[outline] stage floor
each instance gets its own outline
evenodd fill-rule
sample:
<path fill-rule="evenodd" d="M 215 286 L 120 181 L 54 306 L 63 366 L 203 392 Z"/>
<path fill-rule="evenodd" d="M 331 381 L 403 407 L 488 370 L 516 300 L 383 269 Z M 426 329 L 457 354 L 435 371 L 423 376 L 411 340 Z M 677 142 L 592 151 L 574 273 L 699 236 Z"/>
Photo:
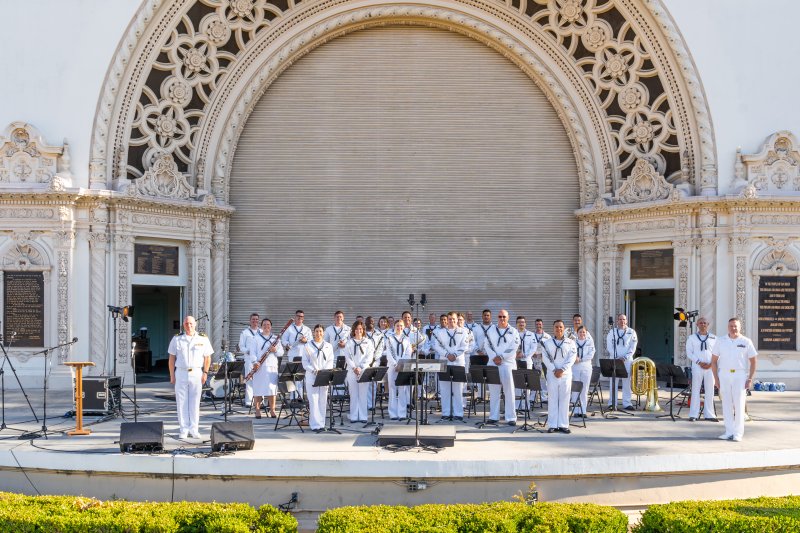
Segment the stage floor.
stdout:
<path fill-rule="evenodd" d="M 61 416 L 71 408 L 68 392 L 58 391 L 48 393 L 48 429 L 55 432 L 46 439 L 18 440 L 18 431 L 0 430 L 0 489 L 29 493 L 78 493 L 105 498 L 161 500 L 181 499 L 285 503 L 294 491 L 300 493 L 297 510 L 310 516 L 337 505 L 507 500 L 536 481 L 541 499 L 553 501 L 586 501 L 633 508 L 684 498 L 723 498 L 796 493 L 800 482 L 800 392 L 756 392 L 747 400 L 750 417 L 742 443 L 716 440 L 724 430 L 722 422 L 687 421 L 688 408 L 676 422 L 641 412 L 615 419 L 589 416 L 586 428 L 573 427 L 571 435 L 517 431 L 506 425 L 476 429 L 477 417 L 456 426 L 456 446 L 435 453 L 421 450 L 393 451 L 377 447 L 373 429 L 345 423 L 341 435 L 303 433 L 295 426 L 274 432 L 274 419 L 254 420 L 256 442 L 253 450 L 209 458 L 210 443 L 192 439 L 178 440 L 175 411 L 168 382 L 139 386 L 140 421 L 164 421 L 166 453 L 157 455 L 122 455 L 118 448 L 120 418 L 96 423 L 96 417 L 86 417 L 91 436 L 69 437 L 60 432 L 74 428 L 74 419 Z M 32 431 L 39 428 L 18 389 L 6 393 L 6 422 L 10 427 Z M 220 411 L 204 401 L 201 412 L 201 434 L 208 440 L 212 423 L 223 420 Z M 408 491 L 407 480 L 426 480 L 427 491 Z M 41 417 L 41 390 L 28 390 L 28 395 Z M 252 419 L 243 407 L 227 418 L 233 421 Z M 133 420 L 131 402 L 123 402 L 128 422 Z M 431 423 L 441 418 L 433 413 Z"/>

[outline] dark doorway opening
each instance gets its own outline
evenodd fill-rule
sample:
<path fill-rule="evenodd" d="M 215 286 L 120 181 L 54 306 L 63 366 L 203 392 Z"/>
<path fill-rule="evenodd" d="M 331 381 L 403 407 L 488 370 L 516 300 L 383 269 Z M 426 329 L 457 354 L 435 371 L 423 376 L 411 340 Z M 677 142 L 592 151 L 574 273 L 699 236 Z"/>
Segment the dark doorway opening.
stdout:
<path fill-rule="evenodd" d="M 160 381 L 169 379 L 167 350 L 172 337 L 180 331 L 181 316 L 181 287 L 134 285 L 132 291 L 132 302 L 135 308 L 132 327 L 133 339 L 136 343 L 135 353 L 137 374 L 142 382 Z"/>
<path fill-rule="evenodd" d="M 674 289 L 646 289 L 630 291 L 631 303 L 631 315 L 630 320 L 632 327 L 636 330 L 639 341 L 638 350 L 641 356 L 649 358 L 658 363 L 672 364 L 674 359 L 674 321 L 673 316 L 674 308 Z"/>

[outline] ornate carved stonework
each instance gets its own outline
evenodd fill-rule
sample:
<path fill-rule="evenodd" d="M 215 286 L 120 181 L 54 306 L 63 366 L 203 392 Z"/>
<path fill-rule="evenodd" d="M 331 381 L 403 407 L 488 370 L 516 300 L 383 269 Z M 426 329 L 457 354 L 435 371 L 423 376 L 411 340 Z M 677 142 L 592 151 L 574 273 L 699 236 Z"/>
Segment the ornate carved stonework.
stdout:
<path fill-rule="evenodd" d="M 800 266 L 796 257 L 787 247 L 790 241 L 788 240 L 779 240 L 772 238 L 767 238 L 767 244 L 770 248 L 766 252 L 762 253 L 755 269 L 764 273 L 768 272 L 774 275 L 784 275 L 790 272 L 798 272 Z"/>
<path fill-rule="evenodd" d="M 149 169 L 139 178 L 134 181 L 134 185 L 129 186 L 128 191 L 148 196 L 175 199 L 187 199 L 195 197 L 195 190 L 188 182 L 184 174 L 180 172 L 172 156 L 168 154 L 159 154 Z"/>
<path fill-rule="evenodd" d="M 176 0 L 166 5 L 160 0 L 146 0 L 134 19 L 114 59 L 98 105 L 92 150 L 92 188 L 103 178 L 140 177 L 162 152 L 172 155 L 181 173 L 187 173 L 198 188 L 211 189 L 219 200 L 226 200 L 230 166 L 242 127 L 258 99 L 277 76 L 309 51 L 334 37 L 373 26 L 395 23 L 421 24 L 466 34 L 497 50 L 519 66 L 542 88 L 557 110 L 573 144 L 582 185 L 582 205 L 590 205 L 601 191 L 613 190 L 613 179 L 630 170 L 637 158 L 647 158 L 671 183 L 687 183 L 707 193 L 716 186 L 716 161 L 713 135 L 702 86 L 679 33 L 659 0 L 530 1 L 524 10 L 498 0 L 466 0 L 458 10 L 442 4 L 354 4 L 345 0 L 286 4 L 275 1 Z M 597 183 L 603 168 L 608 168 L 610 183 Z M 155 64 L 164 76 L 151 76 Z"/>
<path fill-rule="evenodd" d="M 657 172 L 654 166 L 644 159 L 639 159 L 636 163 L 631 174 L 617 191 L 616 196 L 619 203 L 626 204 L 662 200 L 666 199 L 670 197 L 674 188 L 664 177 Z"/>
<path fill-rule="evenodd" d="M 794 135 L 787 131 L 779 131 L 768 138 L 759 153 L 750 155 L 742 155 L 741 150 L 737 150 L 736 173 L 733 185 L 736 191 L 740 191 L 747 197 L 754 197 L 757 193 L 782 194 L 800 194 L 800 145 Z"/>
<path fill-rule="evenodd" d="M 2 268 L 5 270 L 19 270 L 23 271 L 32 270 L 43 270 L 48 267 L 46 259 L 38 249 L 26 239 L 18 242 L 2 257 Z"/>
<path fill-rule="evenodd" d="M 14 122 L 8 126 L 0 136 L 0 185 L 9 186 L 43 188 L 62 192 L 65 187 L 71 185 L 70 161 L 69 148 L 66 142 L 61 146 L 51 146 L 46 143 L 36 128 L 24 122 Z"/>
<path fill-rule="evenodd" d="M 747 259 L 743 255 L 736 258 L 735 268 L 736 316 L 742 320 L 742 331 L 747 331 L 745 322 L 746 318 L 746 263 Z"/>

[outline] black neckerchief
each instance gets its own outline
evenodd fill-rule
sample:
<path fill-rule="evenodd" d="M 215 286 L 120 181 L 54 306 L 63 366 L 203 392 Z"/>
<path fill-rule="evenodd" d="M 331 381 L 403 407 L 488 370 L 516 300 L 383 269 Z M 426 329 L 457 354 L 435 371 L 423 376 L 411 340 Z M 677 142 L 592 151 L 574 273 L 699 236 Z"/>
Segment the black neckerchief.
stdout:
<path fill-rule="evenodd" d="M 582 362 L 583 358 L 583 354 L 586 341 L 584 341 L 582 345 L 577 339 L 576 342 L 578 353 L 579 358 Z"/>
<path fill-rule="evenodd" d="M 705 339 L 701 337 L 699 331 L 696 335 L 701 344 L 700 345 L 700 350 L 703 351 L 707 349 L 707 341 L 710 336 L 710 334 L 706 335 Z"/>
<path fill-rule="evenodd" d="M 627 332 L 627 328 L 624 330 L 622 330 L 622 336 L 617 333 L 615 333 L 617 340 L 616 344 L 618 345 L 621 344 Z M 615 328 L 615 332 L 621 331 L 619 329 L 619 328 Z"/>
<path fill-rule="evenodd" d="M 501 335 L 499 328 L 499 326 L 495 326 L 498 337 L 498 345 L 502 343 L 506 342 L 505 336 L 509 333 L 510 329 L 510 326 L 505 328 L 505 330 Z"/>

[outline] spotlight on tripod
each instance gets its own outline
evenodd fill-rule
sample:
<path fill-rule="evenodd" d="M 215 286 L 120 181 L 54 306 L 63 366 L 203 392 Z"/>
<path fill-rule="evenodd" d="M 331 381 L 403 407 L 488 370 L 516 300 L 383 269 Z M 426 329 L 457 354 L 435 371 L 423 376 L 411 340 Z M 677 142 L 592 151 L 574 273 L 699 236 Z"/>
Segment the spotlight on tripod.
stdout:
<path fill-rule="evenodd" d="M 427 302 L 427 298 L 425 293 L 422 293 L 421 296 L 420 300 L 420 304 L 423 308 L 425 307 Z"/>
<path fill-rule="evenodd" d="M 415 295 L 412 293 L 411 295 L 410 293 L 407 301 L 408 301 L 409 306 L 413 308 L 415 304 Z"/>
<path fill-rule="evenodd" d="M 131 319 L 134 315 L 134 306 L 128 305 L 123 307 L 119 307 L 107 305 L 108 311 L 112 314 L 112 318 L 122 318 L 123 322 L 128 322 L 130 317 Z"/>

